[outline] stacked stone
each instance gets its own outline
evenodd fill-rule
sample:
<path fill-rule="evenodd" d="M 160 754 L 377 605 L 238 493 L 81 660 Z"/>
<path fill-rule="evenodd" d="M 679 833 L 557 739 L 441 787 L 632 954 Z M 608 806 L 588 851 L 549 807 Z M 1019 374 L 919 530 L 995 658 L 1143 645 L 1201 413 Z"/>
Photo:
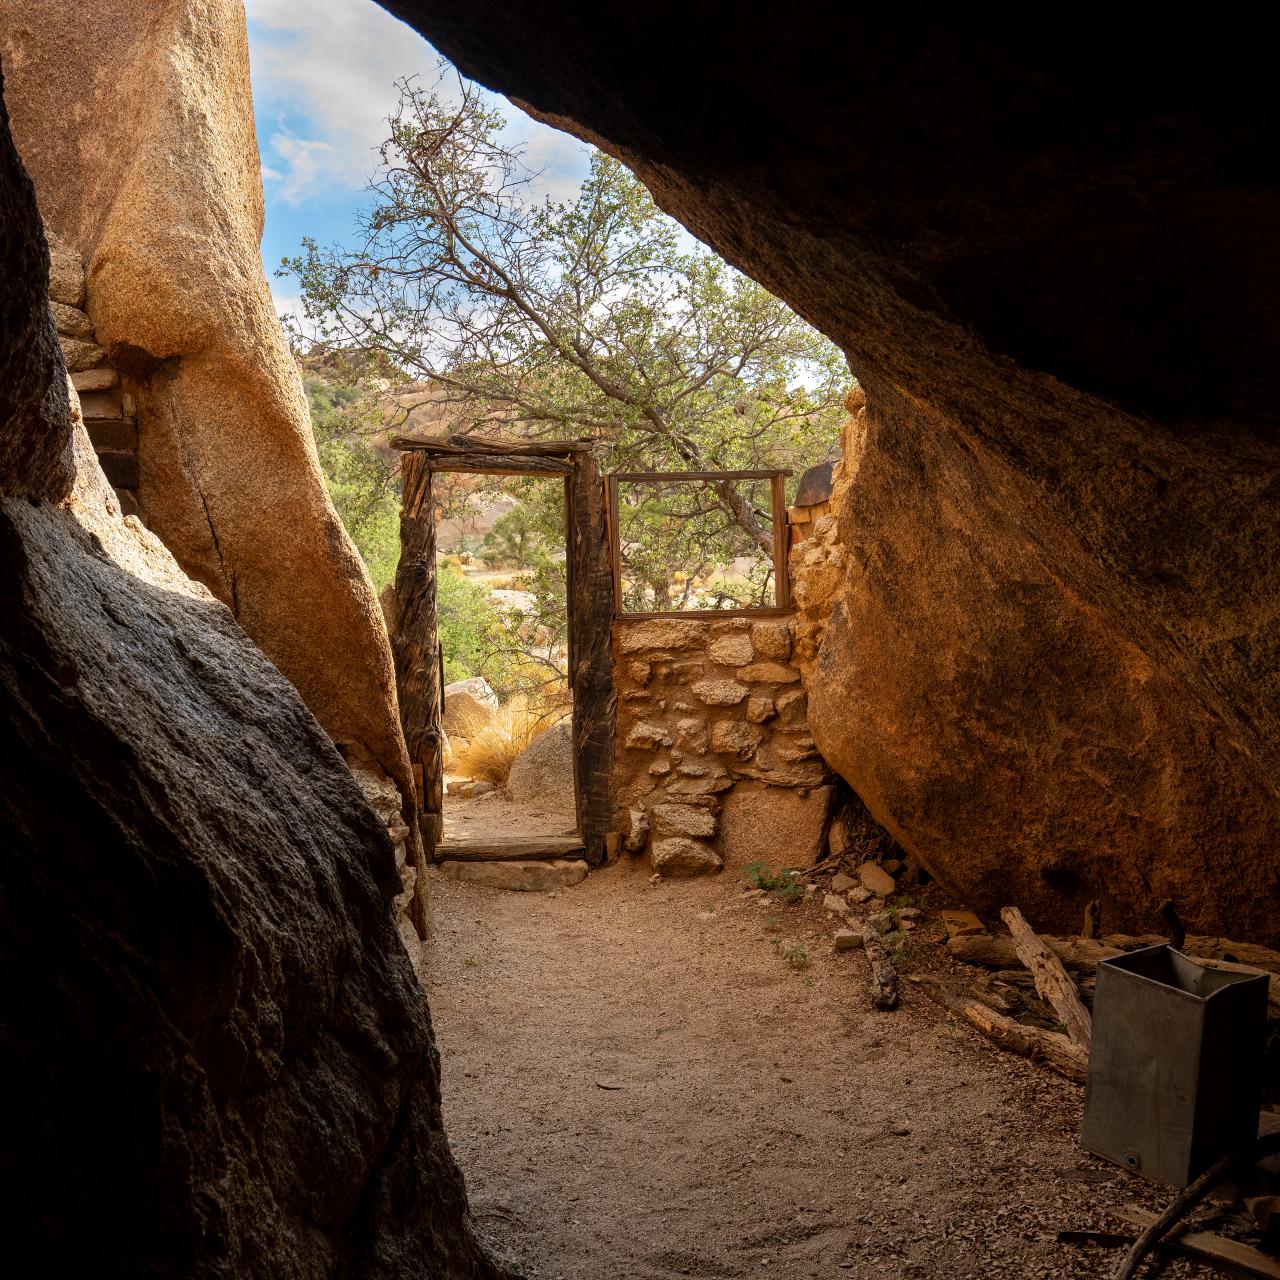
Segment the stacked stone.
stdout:
<path fill-rule="evenodd" d="M 95 339 L 93 323 L 86 311 L 86 276 L 79 253 L 46 229 L 50 250 L 50 307 L 71 381 L 78 394 L 86 427 L 105 475 L 117 493 L 124 515 L 139 514 L 138 500 L 137 419 L 134 397 L 121 387 L 119 375 Z"/>
<path fill-rule="evenodd" d="M 675 618 L 615 623 L 615 675 L 619 693 L 616 792 L 625 811 L 626 849 L 632 853 L 650 852 L 655 871 L 668 876 L 691 876 L 718 870 L 724 865 L 726 814 L 743 788 L 793 793 L 805 801 L 814 790 L 821 792 L 814 804 L 818 840 L 825 822 L 831 778 L 809 734 L 799 673 L 790 661 L 791 637 L 786 619 L 752 620 L 745 618 L 714 620 Z"/>

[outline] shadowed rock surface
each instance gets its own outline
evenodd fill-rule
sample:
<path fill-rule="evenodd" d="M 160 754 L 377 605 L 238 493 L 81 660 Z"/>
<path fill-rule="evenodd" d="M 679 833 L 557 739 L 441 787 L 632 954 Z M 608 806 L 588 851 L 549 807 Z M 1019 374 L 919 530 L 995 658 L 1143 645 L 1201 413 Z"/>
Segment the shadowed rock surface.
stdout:
<path fill-rule="evenodd" d="M 870 407 L 847 441 L 826 625 L 809 671 L 810 723 L 820 749 L 905 847 L 980 908 L 1015 901 L 1039 924 L 1076 928 L 1085 901 L 1098 897 L 1115 925 L 1151 927 L 1158 901 L 1171 896 L 1193 927 L 1280 941 L 1276 912 L 1280 758 L 1280 444 L 1280 267 L 1275 108 L 1264 46 L 1232 23 L 1177 29 L 1111 15 L 1105 28 L 1067 23 L 1046 39 L 1038 15 L 990 26 L 968 13 L 932 17 L 804 4 L 782 23 L 728 21 L 717 7 L 610 9 L 582 23 L 573 7 L 397 0 L 387 6 L 413 21 L 467 73 L 618 155 L 638 171 L 662 206 L 844 346 Z"/>
<path fill-rule="evenodd" d="M 133 519 L 123 519 L 79 420 L 37 383 L 51 371 L 65 384 L 45 305 L 47 271 L 35 201 L 0 120 L 0 239 L 7 271 L 33 271 L 4 294 L 10 377 L 0 460 L 0 1000 L 0 1119 L 5 1147 L 4 1264 L 13 1275 L 89 1275 L 495 1277 L 471 1237 L 462 1178 L 449 1153 L 440 1120 L 438 1066 L 427 1010 L 388 906 L 400 888 L 389 838 L 329 739 L 292 688 L 205 588 L 187 579 L 160 542 Z"/>

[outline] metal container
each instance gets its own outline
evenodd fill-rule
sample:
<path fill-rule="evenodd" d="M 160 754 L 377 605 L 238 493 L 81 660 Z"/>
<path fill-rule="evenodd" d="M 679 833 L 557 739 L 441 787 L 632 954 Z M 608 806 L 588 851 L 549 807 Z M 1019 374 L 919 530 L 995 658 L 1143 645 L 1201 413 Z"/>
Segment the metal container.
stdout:
<path fill-rule="evenodd" d="M 1268 994 L 1268 977 L 1206 967 L 1167 945 L 1156 945 L 1105 960 L 1098 967 L 1082 1138 L 1084 1148 L 1154 1181 L 1185 1186 L 1225 1153 L 1250 1145 L 1257 1136 Z"/>

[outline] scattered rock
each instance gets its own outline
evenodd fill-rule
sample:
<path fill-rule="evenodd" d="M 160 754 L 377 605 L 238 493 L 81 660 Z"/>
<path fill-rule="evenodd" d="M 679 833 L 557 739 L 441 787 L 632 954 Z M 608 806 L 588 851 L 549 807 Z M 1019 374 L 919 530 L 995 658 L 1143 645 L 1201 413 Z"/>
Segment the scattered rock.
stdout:
<path fill-rule="evenodd" d="M 897 910 L 899 920 L 919 922 L 923 917 L 924 913 L 921 909 L 914 907 L 902 907 Z"/>
<path fill-rule="evenodd" d="M 441 873 L 450 878 L 504 890 L 532 892 L 546 892 L 575 885 L 587 877 L 588 869 L 585 861 L 573 859 L 557 859 L 549 861 L 534 860 L 524 861 L 468 861 L 446 860 L 439 865 Z"/>
<path fill-rule="evenodd" d="M 867 917 L 864 923 L 867 928 L 880 935 L 893 931 L 896 924 L 887 911 L 879 911 Z"/>
<path fill-rule="evenodd" d="M 751 638 L 747 633 L 739 631 L 719 636 L 711 641 L 708 647 L 708 655 L 712 661 L 729 666 L 742 666 L 752 662 L 756 657 Z"/>
<path fill-rule="evenodd" d="M 833 893 L 827 893 L 823 900 L 823 906 L 826 911 L 839 916 L 847 916 L 851 909 L 847 901 L 842 897 Z"/>
<path fill-rule="evenodd" d="M 655 841 L 652 847 L 652 860 L 658 875 L 685 878 L 718 871 L 723 865 L 722 859 L 713 848 L 696 840 L 683 837 L 672 837 Z"/>
<path fill-rule="evenodd" d="M 841 928 L 836 931 L 833 940 L 833 949 L 838 952 L 862 949 L 864 942 L 864 934 L 849 928 Z"/>
<path fill-rule="evenodd" d="M 853 902 L 857 904 L 863 904 L 871 900 L 875 895 L 869 890 L 863 886 L 859 885 L 848 892 L 847 896 Z"/>
<path fill-rule="evenodd" d="M 476 799 L 485 797 L 496 793 L 496 787 L 494 783 L 484 780 L 472 782 L 470 792 L 470 797 Z"/>
<path fill-rule="evenodd" d="M 704 703 L 711 705 L 727 706 L 736 705 L 744 700 L 750 692 L 747 687 L 736 680 L 726 679 L 708 679 L 694 684 L 691 689 L 692 693 Z"/>
<path fill-rule="evenodd" d="M 832 879 L 830 886 L 833 892 L 841 893 L 845 893 L 857 886 L 857 882 L 851 877 L 845 873 L 837 873 Z"/>
<path fill-rule="evenodd" d="M 948 938 L 959 936 L 972 936 L 986 932 L 985 927 L 975 913 L 966 909 L 946 909 L 939 913 Z"/>
<path fill-rule="evenodd" d="M 533 803 L 556 812 L 572 815 L 576 813 L 576 803 L 574 779 L 574 753 L 570 723 L 563 721 L 551 726 L 536 736 L 513 762 L 507 782 L 507 790 L 513 800 L 522 803 Z"/>
<path fill-rule="evenodd" d="M 686 836 L 698 838 L 712 837 L 717 833 L 718 822 L 715 814 L 701 806 L 665 803 L 655 806 L 652 812 L 653 829 L 658 836 Z"/>
<path fill-rule="evenodd" d="M 865 888 L 875 895 L 887 896 L 895 892 L 895 884 L 893 879 L 882 867 L 871 861 L 866 861 L 858 869 L 858 877 Z"/>

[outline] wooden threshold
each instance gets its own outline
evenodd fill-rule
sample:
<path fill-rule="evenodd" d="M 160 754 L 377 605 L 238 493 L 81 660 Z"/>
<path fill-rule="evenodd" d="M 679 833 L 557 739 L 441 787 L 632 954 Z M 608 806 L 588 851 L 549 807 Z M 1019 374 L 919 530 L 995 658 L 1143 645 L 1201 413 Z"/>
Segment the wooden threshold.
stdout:
<path fill-rule="evenodd" d="M 586 847 L 580 836 L 557 836 L 515 838 L 461 839 L 447 838 L 436 847 L 435 856 L 437 860 L 476 861 L 513 861 L 566 858 L 586 858 Z"/>

